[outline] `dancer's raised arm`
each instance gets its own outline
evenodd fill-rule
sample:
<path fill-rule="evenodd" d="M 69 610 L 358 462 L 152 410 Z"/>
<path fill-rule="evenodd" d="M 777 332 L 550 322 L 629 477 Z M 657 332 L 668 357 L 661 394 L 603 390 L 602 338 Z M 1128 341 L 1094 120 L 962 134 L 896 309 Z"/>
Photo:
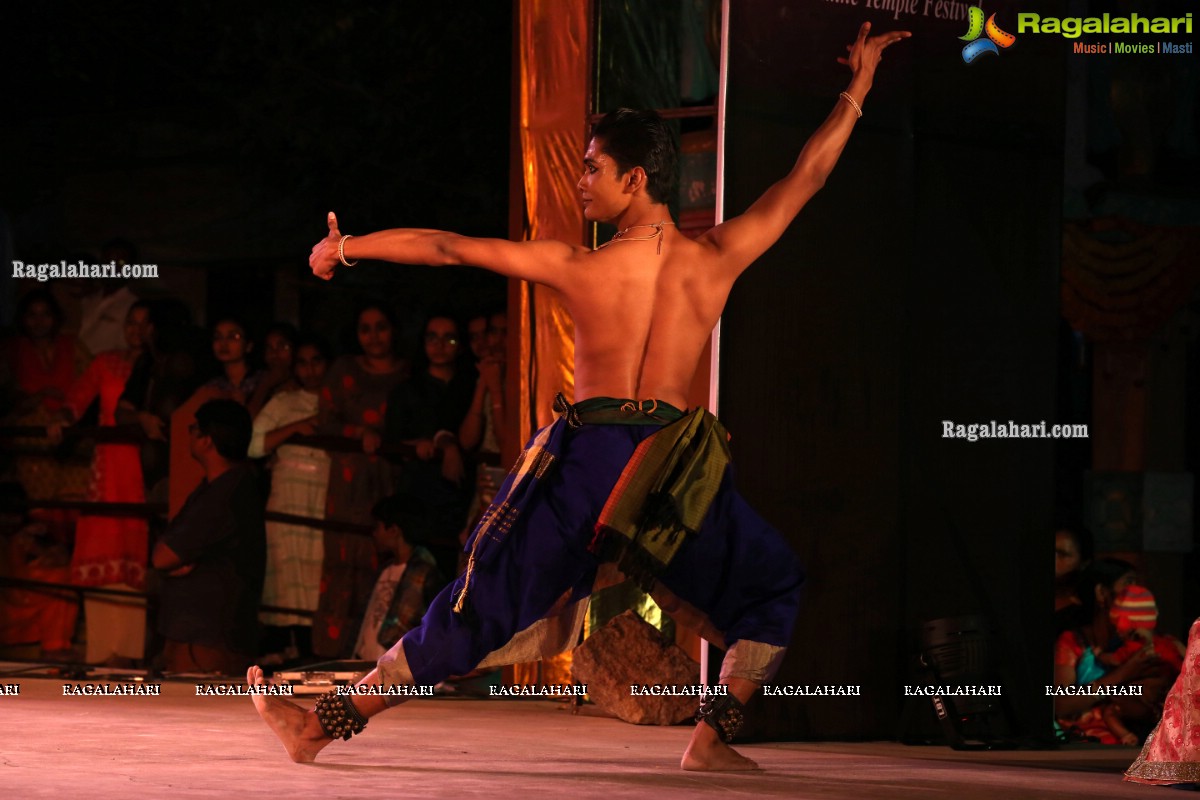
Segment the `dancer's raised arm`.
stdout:
<path fill-rule="evenodd" d="M 715 227 L 702 237 L 720 253 L 722 264 L 737 276 L 778 239 L 812 196 L 821 188 L 837 162 L 861 113 L 861 108 L 873 83 L 874 74 L 884 48 L 912 35 L 906 31 L 895 31 L 869 37 L 870 22 L 861 25 L 856 41 L 847 47 L 848 56 L 837 60 L 851 68 L 853 75 L 849 85 L 828 117 L 804 145 L 794 166 L 787 176 L 774 184 L 744 213 Z"/>

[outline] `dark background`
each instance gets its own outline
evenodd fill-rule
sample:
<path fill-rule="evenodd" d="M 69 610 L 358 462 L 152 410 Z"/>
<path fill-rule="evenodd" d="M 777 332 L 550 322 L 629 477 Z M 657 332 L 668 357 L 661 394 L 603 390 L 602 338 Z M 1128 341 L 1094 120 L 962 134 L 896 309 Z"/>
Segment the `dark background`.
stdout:
<path fill-rule="evenodd" d="M 862 118 L 831 179 L 782 238 L 736 285 L 721 325 L 721 415 L 731 432 L 741 491 L 790 540 L 811 572 L 796 635 L 777 683 L 861 685 L 864 698 L 774 699 L 758 730 L 769 736 L 872 738 L 900 734 L 904 683 L 922 683 L 913 668 L 921 622 L 978 613 L 990 618 L 997 634 L 991 660 L 1022 734 L 1048 738 L 1051 722 L 1052 644 L 1050 546 L 1057 516 L 1080 513 L 1083 473 L 1090 465 L 1089 442 L 942 439 L 942 422 L 1090 423 L 1091 371 L 1070 374 L 1073 353 L 1059 321 L 1065 170 L 1068 59 L 1082 59 L 1094 69 L 1143 73 L 1139 91 L 1156 93 L 1174 67 L 1176 80 L 1188 71 L 1183 60 L 1115 64 L 1070 55 L 1070 42 L 1056 36 L 1020 36 L 1012 49 L 965 64 L 960 55 L 967 23 L 918 16 L 896 21 L 891 13 L 822 2 L 750 0 L 733 4 L 727 110 L 726 217 L 738 214 L 790 168 L 801 145 L 826 116 L 849 75 L 834 60 L 863 18 L 877 31 L 911 27 L 915 36 L 887 50 Z M 1119 190 L 1163 201 L 1195 196 L 1195 159 L 1181 160 L 1164 146 L 1157 170 L 1134 181 L 1122 179 L 1115 152 L 1085 154 L 1105 172 L 1089 201 Z M 1027 4 L 989 2 L 984 11 L 1012 24 Z M 1196 611 L 1193 567 L 1184 590 L 1183 636 Z M 1128 4 L 1072 4 L 1070 14 L 1130 11 Z M 1042 15 L 1068 16 L 1067 2 L 1038 3 Z M 1159 600 L 1172 615 L 1182 598 L 1164 591 Z M 1169 93 L 1147 106 L 1165 112 L 1174 102 Z M 1136 11 L 1163 14 L 1181 10 L 1169 3 Z M 1175 83 L 1176 98 L 1196 89 Z"/>
<path fill-rule="evenodd" d="M 277 314 L 332 333 L 359 293 L 390 295 L 407 321 L 434 307 L 465 308 L 504 302 L 504 282 L 473 269 L 435 271 L 367 268 L 330 286 L 307 275 L 307 252 L 324 231 L 326 210 L 335 209 L 347 234 L 399 226 L 447 228 L 477 235 L 506 236 L 511 69 L 511 10 L 507 2 L 460 3 L 449 13 L 436 4 L 270 3 L 50 3 L 6 7 L 4 42 L 5 123 L 0 128 L 0 207 L 11 225 L 12 257 L 31 263 L 99 257 L 102 242 L 121 236 L 137 245 L 141 262 L 159 264 L 161 281 L 136 285 L 134 291 L 183 295 L 202 325 L 205 314 L 235 313 L 257 321 Z"/>

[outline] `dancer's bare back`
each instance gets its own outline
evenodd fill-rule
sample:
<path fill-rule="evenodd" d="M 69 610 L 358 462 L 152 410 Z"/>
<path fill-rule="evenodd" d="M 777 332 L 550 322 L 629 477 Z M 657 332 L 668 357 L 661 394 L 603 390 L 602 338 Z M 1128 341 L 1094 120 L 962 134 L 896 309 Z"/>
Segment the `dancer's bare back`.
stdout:
<path fill-rule="evenodd" d="M 575 323 L 575 393 L 577 398 L 601 396 L 661 400 L 682 408 L 687 407 L 687 392 L 705 344 L 722 310 L 737 273 L 724 265 L 711 244 L 691 241 L 671 226 L 663 226 L 660 241 L 653 228 L 633 228 L 628 239 L 617 239 L 609 247 L 593 252 L 574 250 L 557 287 Z"/>
<path fill-rule="evenodd" d="M 590 142 L 578 186 L 586 219 L 613 223 L 623 234 L 599 251 L 554 241 L 515 242 L 467 237 L 447 232 L 422 229 L 394 229 L 357 237 L 342 237 L 334 213 L 328 214 L 329 235 L 315 245 L 309 262 L 315 274 L 328 279 L 343 259 L 367 258 L 410 264 L 479 266 L 508 276 L 543 284 L 559 291 L 575 323 L 575 399 L 603 396 L 661 400 L 683 408 L 700 355 L 738 276 L 775 242 L 831 172 L 859 116 L 858 109 L 870 89 L 882 49 L 910 34 L 898 31 L 868 38 L 869 24 L 863 24 L 845 62 L 855 73 L 842 101 L 805 144 L 791 172 L 770 188 L 744 213 L 691 240 L 672 225 L 667 205 L 654 200 L 644 168 L 636 166 L 622 171 L 598 138 Z"/>

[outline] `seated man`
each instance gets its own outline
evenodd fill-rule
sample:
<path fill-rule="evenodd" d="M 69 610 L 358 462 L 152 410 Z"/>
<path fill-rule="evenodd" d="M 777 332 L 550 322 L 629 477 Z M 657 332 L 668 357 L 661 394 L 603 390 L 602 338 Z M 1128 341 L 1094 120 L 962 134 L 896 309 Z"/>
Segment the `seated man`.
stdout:
<path fill-rule="evenodd" d="M 245 668 L 256 651 L 257 613 L 261 598 L 266 556 L 264 504 L 253 469 L 246 461 L 252 428 L 249 412 L 234 400 L 218 399 L 205 402 L 195 413 L 196 422 L 188 427 L 191 454 L 204 470 L 204 481 L 193 491 L 156 545 L 151 560 L 155 568 L 169 571 L 162 587 L 158 629 L 166 640 L 163 652 L 163 668 L 170 672 L 189 671 L 232 673 Z"/>
<path fill-rule="evenodd" d="M 373 538 L 385 565 L 374 587 L 355 647 L 355 658 L 375 661 L 400 640 L 405 633 L 418 625 L 430 603 L 445 584 L 432 553 L 420 544 L 427 536 L 427 516 L 418 500 L 403 495 L 393 495 L 380 500 L 371 510 L 375 523 Z"/>

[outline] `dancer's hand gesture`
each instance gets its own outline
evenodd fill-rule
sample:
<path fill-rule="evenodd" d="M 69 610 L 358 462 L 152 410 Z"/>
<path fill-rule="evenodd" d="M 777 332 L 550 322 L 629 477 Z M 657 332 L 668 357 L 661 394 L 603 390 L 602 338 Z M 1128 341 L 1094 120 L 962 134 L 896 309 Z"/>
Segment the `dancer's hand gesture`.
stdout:
<path fill-rule="evenodd" d="M 860 28 L 855 42 L 845 48 L 849 51 L 848 57 L 839 57 L 838 62 L 851 67 L 855 78 L 863 77 L 869 80 L 873 78 L 875 70 L 881 59 L 883 50 L 893 44 L 912 35 L 910 31 L 893 31 L 870 37 L 871 22 L 864 22 Z"/>

